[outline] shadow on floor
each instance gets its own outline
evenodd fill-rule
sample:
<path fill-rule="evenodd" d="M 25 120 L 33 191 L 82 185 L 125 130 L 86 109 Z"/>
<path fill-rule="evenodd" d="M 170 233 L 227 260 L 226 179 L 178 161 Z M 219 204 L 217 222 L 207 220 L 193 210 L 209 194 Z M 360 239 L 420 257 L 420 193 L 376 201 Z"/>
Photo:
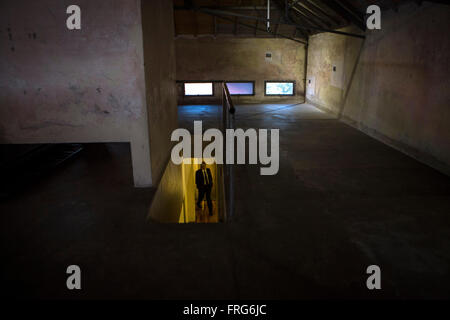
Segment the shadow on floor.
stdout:
<path fill-rule="evenodd" d="M 9 298 L 63 298 L 217 299 L 406 298 L 449 298 L 450 260 L 450 178 L 424 165 L 307 105 L 289 106 L 259 106 L 237 107 L 236 126 L 243 128 L 280 128 L 280 170 L 276 176 L 260 176 L 259 165 L 236 165 L 236 213 L 232 224 L 148 224 L 145 220 L 154 189 L 133 189 L 129 149 L 127 145 L 90 145 L 80 158 L 18 197 L 0 204 L 1 220 L 2 296 Z M 191 129 L 194 118 L 213 126 L 217 118 L 218 107 L 200 106 L 180 107 L 180 126 Z M 73 263 L 82 268 L 82 290 L 77 292 L 66 290 L 66 267 Z M 369 291 L 366 287 L 366 268 L 373 264 L 380 266 L 382 274 L 382 291 Z"/>

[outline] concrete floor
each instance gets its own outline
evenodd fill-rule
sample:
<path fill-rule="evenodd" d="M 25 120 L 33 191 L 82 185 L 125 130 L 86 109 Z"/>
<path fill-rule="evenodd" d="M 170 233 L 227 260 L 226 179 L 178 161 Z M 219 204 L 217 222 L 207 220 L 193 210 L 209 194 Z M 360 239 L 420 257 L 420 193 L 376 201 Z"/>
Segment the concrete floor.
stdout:
<path fill-rule="evenodd" d="M 340 122 L 309 105 L 237 105 L 236 126 L 243 128 L 280 128 L 280 171 L 276 176 L 259 176 L 259 166 L 240 165 L 236 167 L 236 212 L 233 224 L 162 224 L 146 223 L 145 218 L 154 189 L 133 189 L 129 149 L 127 145 L 89 146 L 80 157 L 19 196 L 0 205 L 2 224 L 2 295 L 7 297 L 50 298 L 259 299 L 352 298 L 450 298 L 450 178 Z M 205 120 L 204 127 L 216 126 L 218 106 L 184 106 L 179 108 L 180 125 L 192 129 L 192 120 Z M 77 263 L 82 269 L 82 291 L 76 292 L 65 290 L 66 266 Z M 382 291 L 366 290 L 366 267 L 372 264 L 380 265 L 382 273 Z"/>

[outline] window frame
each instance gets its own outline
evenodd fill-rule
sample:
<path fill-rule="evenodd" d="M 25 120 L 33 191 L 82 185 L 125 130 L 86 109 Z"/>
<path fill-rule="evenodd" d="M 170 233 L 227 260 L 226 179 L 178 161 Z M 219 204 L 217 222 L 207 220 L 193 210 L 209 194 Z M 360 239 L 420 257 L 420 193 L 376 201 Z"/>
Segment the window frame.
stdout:
<path fill-rule="evenodd" d="M 294 80 L 265 80 L 264 83 L 264 96 L 276 96 L 280 97 L 289 96 L 295 96 L 296 88 L 296 81 Z M 292 83 L 293 85 L 293 93 L 291 94 L 267 94 L 267 83 Z"/>
<path fill-rule="evenodd" d="M 215 88 L 214 81 L 202 80 L 194 81 L 190 81 L 190 80 L 188 81 L 184 81 L 182 82 L 183 86 L 183 96 L 186 97 L 213 97 L 215 94 Z M 185 84 L 189 83 L 211 83 L 212 87 L 212 94 L 208 94 L 188 95 L 186 93 L 186 89 Z"/>
<path fill-rule="evenodd" d="M 231 83 L 251 83 L 253 88 L 253 93 L 251 94 L 232 94 L 230 93 L 231 96 L 255 96 L 255 90 L 256 86 L 255 85 L 255 81 L 249 80 L 234 80 L 232 81 L 224 81 L 226 84 Z"/>

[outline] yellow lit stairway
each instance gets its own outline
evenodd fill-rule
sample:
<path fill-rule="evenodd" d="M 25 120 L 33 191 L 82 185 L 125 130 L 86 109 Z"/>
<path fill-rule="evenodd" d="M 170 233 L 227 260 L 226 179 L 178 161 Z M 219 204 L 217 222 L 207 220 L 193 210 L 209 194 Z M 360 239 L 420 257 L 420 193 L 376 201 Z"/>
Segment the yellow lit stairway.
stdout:
<path fill-rule="evenodd" d="M 219 221 L 218 212 L 216 201 L 212 200 L 213 212 L 212 216 L 209 215 L 209 211 L 208 209 L 206 200 L 203 200 L 201 204 L 202 208 L 201 209 L 196 206 L 195 213 L 195 222 L 198 223 L 216 223 Z"/>

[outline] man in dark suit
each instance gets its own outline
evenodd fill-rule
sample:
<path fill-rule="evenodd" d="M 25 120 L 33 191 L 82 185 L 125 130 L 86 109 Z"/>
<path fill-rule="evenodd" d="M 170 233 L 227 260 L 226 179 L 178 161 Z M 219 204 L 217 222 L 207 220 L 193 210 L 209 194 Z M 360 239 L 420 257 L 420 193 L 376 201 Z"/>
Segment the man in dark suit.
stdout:
<path fill-rule="evenodd" d="M 211 192 L 213 184 L 212 175 L 210 169 L 206 167 L 206 163 L 203 161 L 201 165 L 201 169 L 196 171 L 195 180 L 199 194 L 197 203 L 197 207 L 201 209 L 201 202 L 206 194 L 206 198 L 209 211 L 209 215 L 212 216 L 213 212 L 212 209 Z"/>

